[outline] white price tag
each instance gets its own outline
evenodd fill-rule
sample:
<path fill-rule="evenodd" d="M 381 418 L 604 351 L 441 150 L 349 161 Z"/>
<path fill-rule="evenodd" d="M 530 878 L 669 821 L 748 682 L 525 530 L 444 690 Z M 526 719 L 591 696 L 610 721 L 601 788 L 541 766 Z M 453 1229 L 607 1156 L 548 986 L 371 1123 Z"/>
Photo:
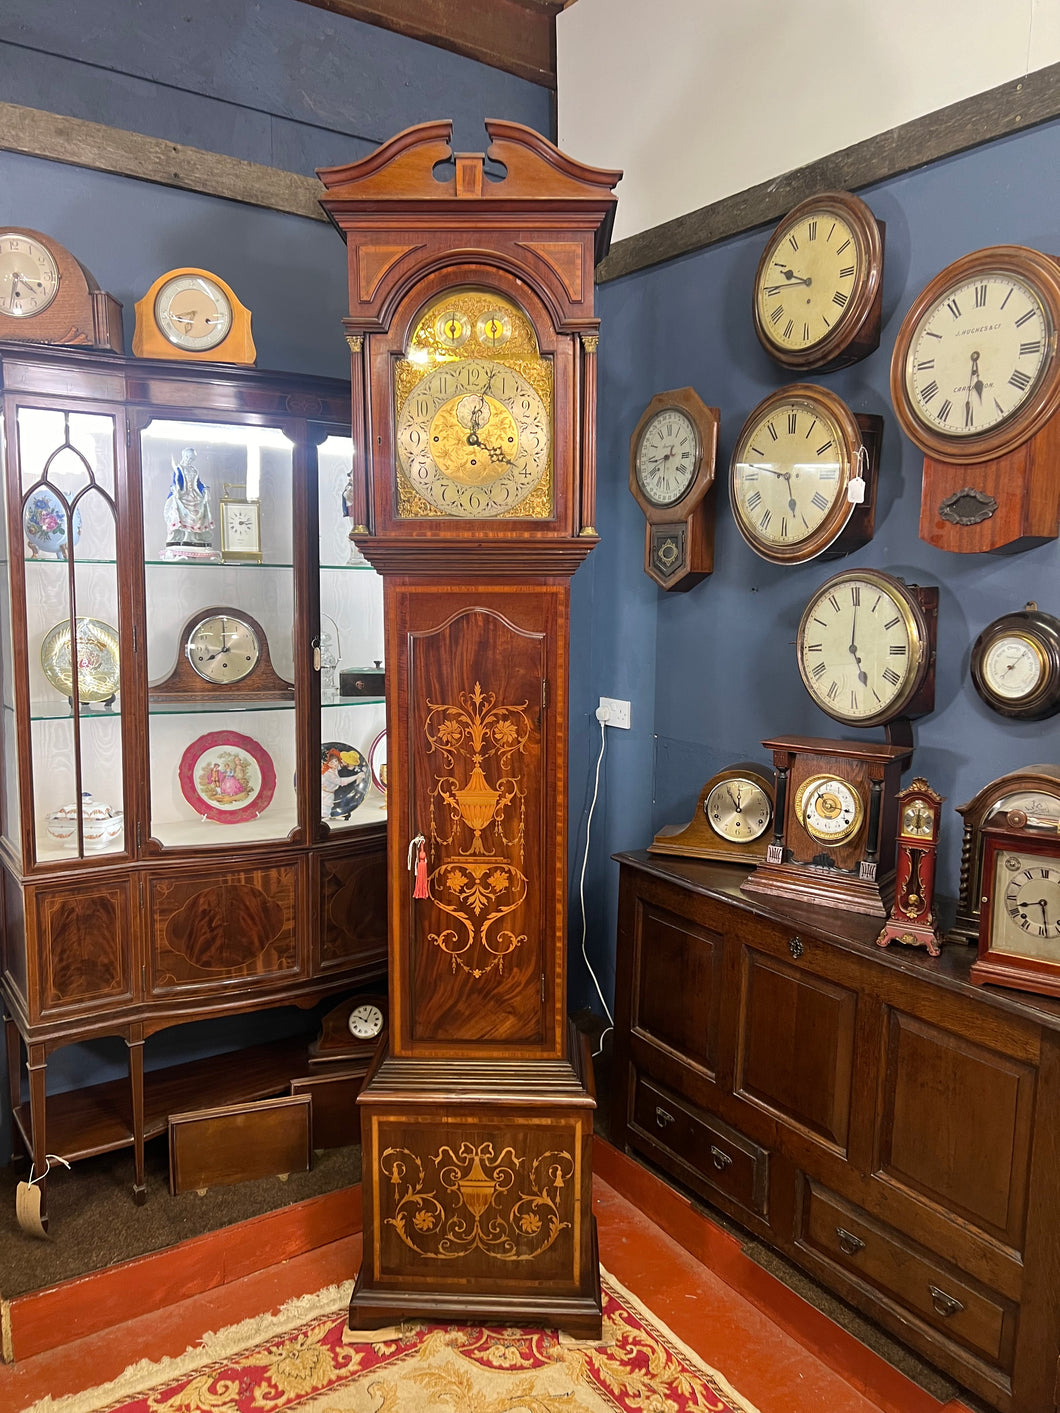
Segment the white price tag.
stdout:
<path fill-rule="evenodd" d="M 849 480 L 847 488 L 847 494 L 848 502 L 852 504 L 864 504 L 866 489 L 866 484 L 864 480 L 860 475 L 856 475 Z"/>

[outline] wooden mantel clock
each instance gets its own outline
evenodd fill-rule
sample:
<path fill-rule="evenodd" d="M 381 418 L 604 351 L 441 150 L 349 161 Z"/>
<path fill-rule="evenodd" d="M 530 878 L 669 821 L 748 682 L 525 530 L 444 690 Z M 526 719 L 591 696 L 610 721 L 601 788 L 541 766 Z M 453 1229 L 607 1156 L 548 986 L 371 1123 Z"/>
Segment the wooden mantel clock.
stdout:
<path fill-rule="evenodd" d="M 566 1019 L 565 898 L 569 580 L 594 545 L 596 321 L 593 315 L 594 264 L 606 249 L 620 173 L 583 167 L 522 125 L 491 120 L 489 157 L 506 175 L 493 181 L 482 154 L 452 154 L 450 121 L 435 121 L 404 131 L 359 163 L 319 172 L 328 192 L 321 202 L 348 244 L 355 464 L 365 472 L 351 487 L 352 535 L 384 579 L 390 772 L 388 793 L 390 1040 L 361 1095 L 365 1208 L 364 1257 L 350 1305 L 351 1328 L 374 1328 L 407 1318 L 546 1323 L 591 1337 L 601 1329 L 599 1274 L 591 1200 L 592 1109 Z"/>

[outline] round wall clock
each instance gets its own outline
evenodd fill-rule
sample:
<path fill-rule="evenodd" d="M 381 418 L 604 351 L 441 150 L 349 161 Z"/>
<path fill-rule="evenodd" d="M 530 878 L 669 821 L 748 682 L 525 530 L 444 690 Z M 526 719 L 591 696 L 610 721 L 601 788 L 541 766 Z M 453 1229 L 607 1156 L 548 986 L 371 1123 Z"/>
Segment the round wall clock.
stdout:
<path fill-rule="evenodd" d="M 143 298 L 135 305 L 136 321 L 132 346 L 134 355 L 142 357 L 189 359 L 247 364 L 254 363 L 255 350 L 251 334 L 251 316 L 225 281 L 210 272 L 193 267 L 183 267 L 165 273 L 156 280 Z"/>
<path fill-rule="evenodd" d="M 883 262 L 883 227 L 860 198 L 845 192 L 827 192 L 811 197 L 797 206 L 778 224 L 759 262 L 755 278 L 753 306 L 755 330 L 764 348 L 776 361 L 789 368 L 834 368 L 855 362 L 871 353 L 879 344 Z"/>
<path fill-rule="evenodd" d="M 797 632 L 797 658 L 801 678 L 813 701 L 830 716 L 846 725 L 867 726 L 886 723 L 897 717 L 921 715 L 934 707 L 934 667 L 938 590 L 906 585 L 902 580 L 874 569 L 847 570 L 826 581 L 806 604 Z"/>
<path fill-rule="evenodd" d="M 629 488 L 647 519 L 644 571 L 664 589 L 686 591 L 702 580 L 713 568 L 714 500 L 710 493 L 714 482 L 717 440 L 720 417 L 717 409 L 706 407 L 691 387 L 655 394 L 637 423 L 630 440 Z"/>
<path fill-rule="evenodd" d="M 1001 616 L 984 629 L 973 646 L 971 657 L 972 681 L 982 700 L 995 711 L 1004 716 L 1029 720 L 1043 719 L 1060 711 L 1060 619 L 1038 610 L 1036 603 L 1030 601 L 1022 611 Z"/>
<path fill-rule="evenodd" d="M 876 479 L 883 420 L 875 416 L 856 417 L 838 396 L 809 384 L 794 384 L 770 394 L 750 413 L 738 436 L 730 464 L 730 499 L 737 528 L 754 552 L 774 563 L 801 563 L 819 556 L 834 558 L 868 542 L 873 533 Z"/>
<path fill-rule="evenodd" d="M 904 431 L 922 451 L 952 462 L 977 462 L 1001 456 L 1022 444 L 1044 425 L 1060 406 L 1060 366 L 1056 335 L 1060 324 L 1060 268 L 1053 258 L 1020 246 L 994 246 L 968 254 L 945 268 L 925 287 L 906 314 L 896 339 L 890 374 L 892 403 Z"/>

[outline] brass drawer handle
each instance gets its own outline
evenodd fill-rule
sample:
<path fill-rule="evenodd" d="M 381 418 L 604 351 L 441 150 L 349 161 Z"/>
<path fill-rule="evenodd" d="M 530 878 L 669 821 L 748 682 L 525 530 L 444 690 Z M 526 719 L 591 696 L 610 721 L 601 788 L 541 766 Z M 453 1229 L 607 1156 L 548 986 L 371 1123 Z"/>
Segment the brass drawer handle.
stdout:
<path fill-rule="evenodd" d="M 732 1165 L 733 1159 L 726 1153 L 714 1144 L 710 1145 L 710 1152 L 713 1164 L 717 1170 L 723 1171 Z"/>
<path fill-rule="evenodd" d="M 657 1125 L 661 1128 L 667 1127 L 675 1122 L 674 1116 L 660 1106 L 656 1106 L 655 1112 Z"/>
<path fill-rule="evenodd" d="M 794 936 L 789 940 L 788 947 L 789 951 L 792 957 L 797 960 L 803 955 L 804 949 L 804 945 L 800 937 Z"/>
<path fill-rule="evenodd" d="M 841 1227 L 834 1228 L 839 1241 L 840 1248 L 846 1255 L 855 1255 L 865 1248 L 865 1242 L 854 1234 Z"/>
<path fill-rule="evenodd" d="M 941 1317 L 949 1317 L 964 1310 L 964 1304 L 933 1285 L 927 1286 L 932 1299 L 933 1308 Z"/>

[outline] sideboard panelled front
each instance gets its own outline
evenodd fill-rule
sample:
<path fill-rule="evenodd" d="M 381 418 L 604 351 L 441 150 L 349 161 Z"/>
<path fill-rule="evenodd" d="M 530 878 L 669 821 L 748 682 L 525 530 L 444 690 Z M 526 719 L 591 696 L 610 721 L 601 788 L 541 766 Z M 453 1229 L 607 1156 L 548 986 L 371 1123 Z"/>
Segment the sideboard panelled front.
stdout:
<path fill-rule="evenodd" d="M 1056 1024 L 1049 1008 L 1011 993 L 1003 1000 L 967 985 L 965 950 L 943 954 L 948 966 L 928 968 L 923 955 L 880 955 L 873 946 L 875 921 L 795 907 L 764 912 L 739 893 L 739 869 L 625 854 L 622 869 L 617 983 L 615 1141 L 637 1150 L 806 1268 L 1000 1409 L 1037 1413 L 1057 1367 L 1060 1308 L 1056 1180 L 1048 1156 L 1057 1143 Z M 857 940 L 837 946 L 836 934 L 845 928 Z"/>

